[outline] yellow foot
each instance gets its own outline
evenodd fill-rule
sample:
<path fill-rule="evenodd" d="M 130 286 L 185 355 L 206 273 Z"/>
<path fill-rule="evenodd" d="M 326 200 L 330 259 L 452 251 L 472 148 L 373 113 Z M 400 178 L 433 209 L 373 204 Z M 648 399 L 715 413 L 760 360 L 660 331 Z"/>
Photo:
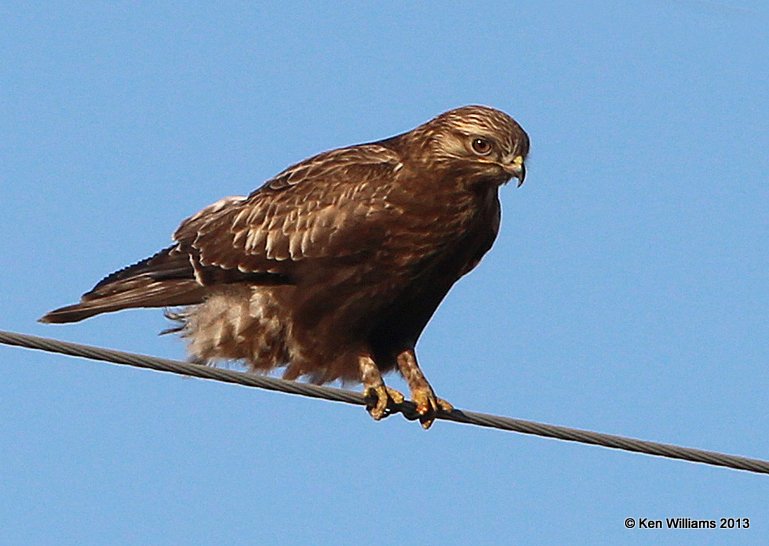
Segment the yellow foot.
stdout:
<path fill-rule="evenodd" d="M 453 406 L 448 402 L 440 398 L 437 398 L 431 388 L 428 387 L 423 389 L 415 389 L 412 393 L 413 402 L 416 404 L 416 410 L 422 427 L 426 430 L 430 428 L 435 420 L 435 416 L 440 413 L 449 413 L 453 411 Z"/>
<path fill-rule="evenodd" d="M 387 415 L 387 411 L 391 406 L 403 403 L 405 399 L 404 395 L 398 391 L 382 384 L 377 386 L 369 386 L 365 388 L 363 394 L 367 402 L 367 410 L 374 420 L 379 420 Z"/>

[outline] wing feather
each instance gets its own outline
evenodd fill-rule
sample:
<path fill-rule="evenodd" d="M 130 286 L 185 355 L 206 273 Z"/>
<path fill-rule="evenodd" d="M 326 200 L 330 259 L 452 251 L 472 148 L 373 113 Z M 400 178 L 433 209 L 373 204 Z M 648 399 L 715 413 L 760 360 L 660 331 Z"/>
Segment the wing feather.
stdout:
<path fill-rule="evenodd" d="M 285 170 L 246 197 L 230 197 L 217 202 L 184 221 L 173 236 L 179 247 L 195 257 L 202 266 L 214 266 L 225 269 L 237 269 L 243 272 L 290 274 L 292 264 L 306 259 L 344 257 L 367 250 L 383 235 L 371 217 L 375 212 L 388 210 L 386 189 L 399 174 L 401 162 L 396 152 L 384 146 L 368 144 L 323 153 Z"/>

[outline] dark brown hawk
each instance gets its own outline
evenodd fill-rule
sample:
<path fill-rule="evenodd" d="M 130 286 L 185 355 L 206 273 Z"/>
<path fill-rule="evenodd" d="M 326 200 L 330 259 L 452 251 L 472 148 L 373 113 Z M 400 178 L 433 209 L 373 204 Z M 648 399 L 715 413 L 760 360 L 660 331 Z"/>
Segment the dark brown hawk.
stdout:
<path fill-rule="evenodd" d="M 304 378 L 318 384 L 337 380 L 362 382 L 373 419 L 382 419 L 391 403 L 401 403 L 405 397 L 383 383 L 382 374 L 397 369 L 405 378 L 425 429 L 429 427 L 438 412 L 451 410 L 451 405 L 437 397 L 417 364 L 414 347 L 425 326 L 453 283 L 476 266 L 496 238 L 500 219 L 498 188 L 515 176 L 522 185 L 530 139 L 509 115 L 486 106 L 464 106 L 444 113 L 407 133 L 380 141 L 324 152 L 286 169 L 246 197 L 226 197 L 182 222 L 174 235 L 174 244 L 149 258 L 109 275 L 83 296 L 80 303 L 51 311 L 40 320 L 51 323 L 75 322 L 97 314 L 131 308 L 184 306 L 170 316 L 179 322 L 175 330 L 187 339 L 193 361 L 244 360 L 252 371 L 264 372 L 285 366 L 284 378 Z"/>

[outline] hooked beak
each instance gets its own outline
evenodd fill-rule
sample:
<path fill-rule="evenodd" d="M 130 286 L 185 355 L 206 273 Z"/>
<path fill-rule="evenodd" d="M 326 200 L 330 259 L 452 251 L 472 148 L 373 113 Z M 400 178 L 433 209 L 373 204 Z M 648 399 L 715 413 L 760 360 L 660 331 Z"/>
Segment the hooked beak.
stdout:
<path fill-rule="evenodd" d="M 519 155 L 514 158 L 512 162 L 504 165 L 505 171 L 509 173 L 513 177 L 517 178 L 518 182 L 516 187 L 521 187 L 523 184 L 525 179 L 526 171 L 524 163 L 524 157 L 521 155 Z"/>

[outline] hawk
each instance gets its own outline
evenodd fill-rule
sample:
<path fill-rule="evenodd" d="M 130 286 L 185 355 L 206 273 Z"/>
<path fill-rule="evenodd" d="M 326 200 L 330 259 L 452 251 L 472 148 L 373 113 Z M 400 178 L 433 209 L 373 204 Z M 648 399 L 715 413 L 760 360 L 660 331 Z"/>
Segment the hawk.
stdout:
<path fill-rule="evenodd" d="M 264 372 L 283 367 L 285 379 L 303 379 L 319 384 L 337 380 L 362 383 L 371 416 L 378 421 L 405 397 L 384 384 L 383 374 L 396 369 L 404 377 L 423 427 L 428 429 L 439 412 L 450 412 L 453 406 L 436 396 L 416 361 L 415 346 L 423 329 L 453 284 L 476 266 L 495 240 L 500 224 L 499 187 L 515 177 L 522 185 L 530 139 L 518 123 L 504 112 L 485 106 L 465 106 L 446 112 L 408 132 L 384 140 L 327 151 L 287 168 L 247 196 L 226 197 L 184 220 L 173 235 L 174 245 L 104 278 L 76 304 L 53 310 L 39 320 L 46 323 L 76 322 L 98 314 L 132 308 L 156 307 L 179 308 L 165 313 L 176 322 L 174 330 L 186 339 L 191 360 L 202 363 L 230 360 L 243 360 L 251 371 Z"/>

